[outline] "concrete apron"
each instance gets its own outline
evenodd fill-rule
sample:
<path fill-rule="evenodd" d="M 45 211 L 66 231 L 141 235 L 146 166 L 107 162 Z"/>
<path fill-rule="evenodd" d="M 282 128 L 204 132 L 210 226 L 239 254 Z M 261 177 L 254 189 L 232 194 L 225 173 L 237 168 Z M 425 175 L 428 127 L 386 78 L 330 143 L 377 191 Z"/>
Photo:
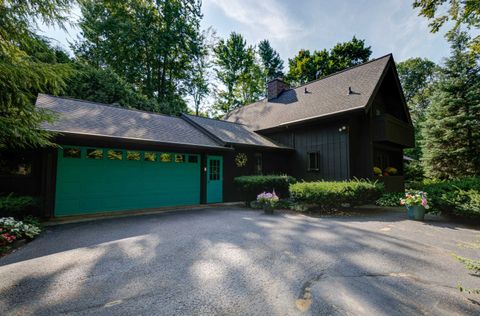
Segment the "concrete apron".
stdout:
<path fill-rule="evenodd" d="M 109 212 L 78 215 L 70 216 L 54 217 L 42 222 L 42 226 L 51 226 L 83 222 L 106 219 L 127 217 L 131 216 L 146 215 L 182 211 L 200 210 L 216 208 L 229 207 L 235 206 L 236 207 L 245 205 L 245 202 L 230 202 L 226 203 L 221 203 L 203 204 L 183 206 L 172 206 L 150 209 L 145 209 L 126 211 Z"/>

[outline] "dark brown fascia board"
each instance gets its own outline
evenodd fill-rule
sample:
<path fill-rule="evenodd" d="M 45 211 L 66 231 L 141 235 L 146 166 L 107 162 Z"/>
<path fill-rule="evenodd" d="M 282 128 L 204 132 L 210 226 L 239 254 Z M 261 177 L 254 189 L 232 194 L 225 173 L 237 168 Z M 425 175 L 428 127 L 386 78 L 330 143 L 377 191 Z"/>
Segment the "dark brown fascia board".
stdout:
<path fill-rule="evenodd" d="M 339 116 L 352 114 L 364 111 L 364 106 L 340 111 L 339 111 L 321 115 L 289 122 L 286 122 L 275 126 L 262 129 L 256 130 L 256 132 L 263 133 L 268 133 L 296 127 L 307 124 L 332 118 Z"/>
<path fill-rule="evenodd" d="M 234 150 L 231 148 L 218 146 L 218 147 L 180 143 L 168 142 L 161 142 L 150 140 L 117 137 L 101 135 L 97 135 L 77 133 L 70 132 L 50 131 L 55 133 L 56 140 L 60 140 L 63 142 L 70 140 L 68 139 L 75 140 L 98 141 L 113 142 L 121 143 L 126 145 L 131 144 L 137 145 L 154 146 L 171 148 L 188 149 L 193 149 L 205 151 L 229 151 Z"/>
<path fill-rule="evenodd" d="M 272 151 L 295 151 L 295 149 L 290 147 L 275 147 L 258 145 L 239 143 L 227 143 L 231 146 L 238 148 L 249 148 L 253 149 L 257 148 L 258 149 L 262 149 Z"/>
<path fill-rule="evenodd" d="M 182 113 L 180 117 L 182 119 L 207 136 L 222 146 L 226 146 L 228 144 L 222 140 L 218 137 L 196 122 L 183 113 Z"/>

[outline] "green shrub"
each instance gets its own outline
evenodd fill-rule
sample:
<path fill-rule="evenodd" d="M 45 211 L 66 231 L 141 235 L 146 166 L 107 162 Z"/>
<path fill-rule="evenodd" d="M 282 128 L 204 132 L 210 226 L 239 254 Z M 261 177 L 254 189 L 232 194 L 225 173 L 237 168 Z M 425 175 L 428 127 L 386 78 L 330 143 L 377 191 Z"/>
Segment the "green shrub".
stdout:
<path fill-rule="evenodd" d="M 39 202 L 37 198 L 30 196 L 17 196 L 12 193 L 6 196 L 0 196 L 0 217 L 14 217 L 18 219 L 22 218 L 28 215 L 34 215 L 38 210 Z"/>
<path fill-rule="evenodd" d="M 412 181 L 422 181 L 425 177 L 423 167 L 420 161 L 416 160 L 404 164 L 404 174 L 405 180 L 409 182 Z"/>
<path fill-rule="evenodd" d="M 266 191 L 271 192 L 274 190 L 279 197 L 283 198 L 288 197 L 289 191 L 288 189 L 290 184 L 295 183 L 296 179 L 290 176 L 284 175 L 258 175 L 256 176 L 242 176 L 234 178 L 234 184 L 242 193 L 248 205 L 251 201 L 256 200 L 257 195 L 261 193 Z"/>
<path fill-rule="evenodd" d="M 415 188 L 427 192 L 430 206 L 433 211 L 451 215 L 472 218 L 480 218 L 480 178 L 467 178 L 455 180 L 442 181 L 436 180 L 426 180 L 420 183 L 412 184 Z"/>
<path fill-rule="evenodd" d="M 386 192 L 388 193 L 384 193 L 381 197 L 376 200 L 375 204 L 379 206 L 388 207 L 393 207 L 400 206 L 400 199 L 405 197 L 405 194 L 401 192 Z"/>
<path fill-rule="evenodd" d="M 313 182 L 303 182 L 290 185 L 290 197 L 296 202 L 308 204 L 314 204 L 323 209 L 335 209 L 340 207 L 344 204 L 348 204 L 352 206 L 373 203 L 381 196 L 384 187 L 381 183 L 362 180 L 352 180 L 354 181 L 330 182 L 323 181 Z"/>

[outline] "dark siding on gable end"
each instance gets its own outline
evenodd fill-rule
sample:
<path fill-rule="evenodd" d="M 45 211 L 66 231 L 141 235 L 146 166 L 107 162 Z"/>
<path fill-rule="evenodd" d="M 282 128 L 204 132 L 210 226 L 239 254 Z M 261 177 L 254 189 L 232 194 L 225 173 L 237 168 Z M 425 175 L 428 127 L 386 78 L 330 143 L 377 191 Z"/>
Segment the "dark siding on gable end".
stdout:
<path fill-rule="evenodd" d="M 312 181 L 319 180 L 345 180 L 350 178 L 349 153 L 349 132 L 348 125 L 346 120 L 332 122 L 300 127 L 296 129 L 290 129 L 272 134 L 268 134 L 268 136 L 278 142 L 295 148 L 295 153 L 293 154 L 291 167 L 292 173 L 290 174 L 300 180 Z M 319 152 L 319 171 L 308 171 L 308 152 Z M 346 130 L 338 131 L 342 126 L 346 126 Z"/>

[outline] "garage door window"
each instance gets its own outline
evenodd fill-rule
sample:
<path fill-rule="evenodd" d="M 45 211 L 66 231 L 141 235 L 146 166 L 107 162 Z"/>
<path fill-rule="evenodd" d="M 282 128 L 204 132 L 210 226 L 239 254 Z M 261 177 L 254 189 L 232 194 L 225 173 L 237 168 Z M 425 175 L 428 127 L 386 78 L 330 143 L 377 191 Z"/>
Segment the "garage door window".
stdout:
<path fill-rule="evenodd" d="M 79 148 L 65 148 L 63 152 L 63 157 L 66 158 L 81 158 L 81 149 Z"/>
<path fill-rule="evenodd" d="M 186 162 L 185 161 L 185 155 L 180 154 L 176 154 L 175 157 L 175 162 L 180 163 Z"/>
<path fill-rule="evenodd" d="M 213 160 L 210 160 L 209 177 L 210 180 L 219 180 L 220 178 L 220 160 L 215 159 L 211 159 Z"/>
<path fill-rule="evenodd" d="M 198 156 L 194 155 L 189 155 L 188 158 L 188 162 L 191 163 L 198 163 Z"/>
<path fill-rule="evenodd" d="M 153 162 L 156 161 L 157 157 L 157 154 L 153 152 L 145 152 L 144 155 L 144 160 L 147 161 Z"/>
<path fill-rule="evenodd" d="M 123 152 L 120 150 L 115 150 L 109 149 L 107 153 L 107 156 L 109 160 L 123 160 Z"/>
<path fill-rule="evenodd" d="M 87 149 L 86 154 L 86 158 L 88 159 L 92 159 L 99 160 L 103 159 L 103 150 L 101 149 L 95 149 L 89 148 L 91 149 Z"/>
<path fill-rule="evenodd" d="M 127 160 L 136 161 L 140 161 L 141 159 L 141 153 L 137 151 L 128 151 L 127 150 L 126 155 Z"/>
<path fill-rule="evenodd" d="M 160 156 L 160 162 L 166 162 L 164 163 L 171 162 L 172 160 L 171 154 L 167 153 L 161 153 Z"/>

